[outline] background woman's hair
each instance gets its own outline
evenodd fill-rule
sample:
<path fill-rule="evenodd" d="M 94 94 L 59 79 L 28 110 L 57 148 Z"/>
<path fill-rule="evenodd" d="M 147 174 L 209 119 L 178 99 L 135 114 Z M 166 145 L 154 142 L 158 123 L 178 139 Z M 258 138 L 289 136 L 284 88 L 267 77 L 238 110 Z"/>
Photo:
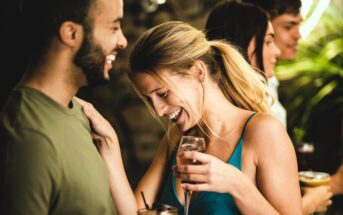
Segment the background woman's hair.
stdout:
<path fill-rule="evenodd" d="M 218 3 L 212 10 L 209 15 L 205 28 L 205 33 L 208 40 L 214 40 L 216 39 L 225 40 L 238 47 L 239 50 L 247 62 L 251 63 L 247 52 L 250 41 L 255 37 L 255 50 L 253 51 L 256 57 L 257 67 L 260 71 L 264 71 L 263 60 L 263 46 L 268 24 L 268 17 L 267 13 L 258 7 L 248 4 L 226 1 Z"/>

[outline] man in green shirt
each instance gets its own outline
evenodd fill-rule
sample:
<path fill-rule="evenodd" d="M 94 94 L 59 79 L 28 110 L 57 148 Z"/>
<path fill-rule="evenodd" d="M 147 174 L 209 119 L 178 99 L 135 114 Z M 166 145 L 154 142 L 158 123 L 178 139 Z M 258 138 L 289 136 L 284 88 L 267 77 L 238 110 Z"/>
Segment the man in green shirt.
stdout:
<path fill-rule="evenodd" d="M 46 214 L 81 215 L 104 215 L 117 213 L 114 204 L 120 204 L 115 197 L 112 202 L 108 176 L 103 162 L 92 140 L 90 125 L 83 113 L 81 107 L 73 99 L 80 87 L 101 83 L 109 80 L 109 73 L 118 50 L 126 47 L 127 42 L 121 30 L 120 21 L 123 15 L 123 0 L 31 0 L 23 1 L 22 12 L 29 49 L 30 59 L 22 80 L 13 91 L 1 113 L 0 132 L 0 214 L 13 215 L 21 214 L 40 215 Z M 118 214 L 126 212 L 118 210 Z M 122 181 L 127 182 L 126 176 Z"/>

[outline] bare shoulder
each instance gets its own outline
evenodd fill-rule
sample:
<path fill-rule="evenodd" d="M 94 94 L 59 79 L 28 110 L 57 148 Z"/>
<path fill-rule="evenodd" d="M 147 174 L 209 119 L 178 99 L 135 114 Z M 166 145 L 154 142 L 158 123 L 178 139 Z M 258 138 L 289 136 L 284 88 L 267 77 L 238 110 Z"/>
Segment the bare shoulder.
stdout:
<path fill-rule="evenodd" d="M 298 177 L 296 159 L 294 148 L 285 128 L 283 126 L 278 120 L 271 115 L 267 114 L 257 113 L 250 121 L 247 125 L 245 132 L 244 144 L 246 144 L 246 155 L 252 156 L 255 165 L 251 168 L 251 163 L 247 162 L 245 167 L 247 174 L 252 175 L 252 180 L 256 181 L 257 186 L 261 193 L 272 206 L 281 214 L 300 214 L 301 208 L 301 203 Z M 245 156 L 246 159 L 251 157 Z M 293 205 L 290 209 L 289 205 Z"/>
<path fill-rule="evenodd" d="M 280 130 L 285 131 L 285 129 L 278 119 L 277 119 L 273 116 L 271 114 L 261 113 L 257 113 L 250 121 L 247 127 L 248 128 L 249 127 L 253 129 L 253 131 L 258 133 L 261 132 L 268 132 L 269 134 L 269 129 L 272 129 L 273 131 Z"/>
<path fill-rule="evenodd" d="M 265 153 L 276 153 L 279 151 L 290 150 L 292 146 L 292 143 L 289 137 L 285 128 L 276 118 L 269 114 L 262 113 L 258 113 L 251 119 L 246 128 L 245 135 L 245 143 L 246 143 L 256 150 L 256 152 L 264 154 Z"/>

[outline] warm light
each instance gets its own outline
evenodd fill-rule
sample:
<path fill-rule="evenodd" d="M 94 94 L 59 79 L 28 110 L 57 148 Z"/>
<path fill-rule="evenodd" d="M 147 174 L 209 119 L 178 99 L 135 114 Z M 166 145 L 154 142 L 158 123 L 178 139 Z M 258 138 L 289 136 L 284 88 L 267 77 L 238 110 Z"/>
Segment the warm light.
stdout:
<path fill-rule="evenodd" d="M 157 2 L 156 0 L 157 4 L 162 4 L 166 3 L 166 0 L 157 0 Z"/>
<path fill-rule="evenodd" d="M 304 38 L 314 29 L 314 28 L 318 22 L 320 18 L 320 17 L 330 3 L 330 0 L 318 0 L 318 2 L 315 6 L 315 8 L 312 14 L 308 17 L 306 17 L 307 14 L 312 6 L 313 2 L 312 0 L 302 0 L 302 4 L 304 8 L 301 9 L 303 17 L 306 18 L 303 24 L 300 28 L 300 33 L 303 39 Z M 303 13 L 307 13 L 306 14 L 304 17 Z"/>
<path fill-rule="evenodd" d="M 305 18 L 310 10 L 313 3 L 313 0 L 302 0 L 302 4 L 300 10 L 301 15 L 304 19 Z"/>

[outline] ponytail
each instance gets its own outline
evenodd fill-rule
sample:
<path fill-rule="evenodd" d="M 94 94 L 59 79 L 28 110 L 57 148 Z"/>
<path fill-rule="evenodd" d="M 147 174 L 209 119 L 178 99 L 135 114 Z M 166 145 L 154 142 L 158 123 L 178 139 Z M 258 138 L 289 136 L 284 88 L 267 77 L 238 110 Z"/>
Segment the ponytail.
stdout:
<path fill-rule="evenodd" d="M 218 40 L 208 41 L 214 60 L 215 68 L 212 69 L 212 75 L 217 82 L 221 90 L 229 101 L 238 107 L 257 112 L 269 112 L 269 107 L 266 102 L 267 90 L 266 79 L 263 74 L 256 71 L 247 63 L 239 52 L 229 44 Z"/>
<path fill-rule="evenodd" d="M 130 56 L 130 63 L 131 75 L 141 72 L 148 72 L 159 76 L 155 70 L 157 68 L 167 68 L 172 71 L 176 71 L 180 75 L 192 75 L 190 68 L 196 60 L 200 60 L 204 62 L 208 65 L 211 76 L 218 84 L 225 97 L 233 104 L 241 108 L 257 112 L 268 112 L 269 109 L 266 103 L 267 89 L 266 80 L 264 76 L 256 71 L 249 65 L 238 51 L 229 44 L 218 40 L 208 41 L 203 33 L 186 23 L 174 21 L 164 23 L 153 28 L 144 33 L 137 42 Z"/>

